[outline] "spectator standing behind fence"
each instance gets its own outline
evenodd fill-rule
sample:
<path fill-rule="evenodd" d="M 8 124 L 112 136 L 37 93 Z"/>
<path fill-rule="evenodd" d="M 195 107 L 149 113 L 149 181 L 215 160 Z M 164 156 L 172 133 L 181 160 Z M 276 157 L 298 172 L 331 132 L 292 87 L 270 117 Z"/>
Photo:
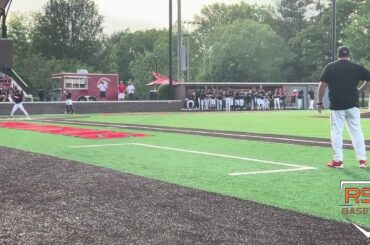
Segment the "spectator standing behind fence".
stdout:
<path fill-rule="evenodd" d="M 274 109 L 277 110 L 275 109 L 280 109 L 280 96 L 281 98 L 280 94 L 279 89 L 275 89 L 274 98 Z"/>
<path fill-rule="evenodd" d="M 201 105 L 200 100 L 201 93 L 200 89 L 197 89 L 195 93 L 195 108 L 200 110 L 200 103 Z"/>
<path fill-rule="evenodd" d="M 242 110 L 244 106 L 245 102 L 245 94 L 242 92 L 238 92 L 238 108 L 236 109 L 241 110 Z"/>
<path fill-rule="evenodd" d="M 251 95 L 252 93 L 252 110 L 254 110 L 258 108 L 257 105 L 257 95 L 258 93 L 256 88 L 254 86 L 252 89 Z"/>
<path fill-rule="evenodd" d="M 231 90 L 227 90 L 225 94 L 225 111 L 229 112 L 230 110 L 231 112 L 231 103 L 232 99 L 233 99 Z"/>
<path fill-rule="evenodd" d="M 210 90 L 204 91 L 205 94 L 204 99 L 203 102 L 204 100 L 204 110 L 207 111 L 209 110 L 210 96 Z"/>
<path fill-rule="evenodd" d="M 233 108 L 235 111 L 238 110 L 239 106 L 240 108 L 239 100 L 240 96 L 239 91 L 235 91 L 234 94 L 234 101 L 233 106 L 234 104 Z"/>
<path fill-rule="evenodd" d="M 249 90 L 245 96 L 244 100 L 245 100 L 246 109 L 248 110 L 252 110 L 253 106 L 253 99 L 252 90 Z"/>
<path fill-rule="evenodd" d="M 134 98 L 135 91 L 135 87 L 131 81 L 132 80 L 129 80 L 128 85 L 126 90 L 127 90 L 128 99 L 131 100 L 135 99 Z"/>
<path fill-rule="evenodd" d="M 23 92 L 22 90 L 16 90 L 13 96 L 14 103 L 15 103 L 12 109 L 10 116 L 10 118 L 13 118 L 15 112 L 19 109 L 26 115 L 26 119 L 29 120 L 30 120 L 30 118 L 28 112 L 24 109 L 23 104 L 24 97 Z"/>
<path fill-rule="evenodd" d="M 126 86 L 124 85 L 123 81 L 120 81 L 118 88 L 118 101 L 119 99 L 121 101 L 125 99 Z"/>
<path fill-rule="evenodd" d="M 199 101 L 200 107 L 199 106 L 200 111 L 204 111 L 205 109 L 205 99 L 206 95 L 204 90 L 201 90 L 200 93 Z"/>
<path fill-rule="evenodd" d="M 301 90 L 299 90 L 297 98 L 297 109 L 302 109 L 304 96 L 304 92 L 301 88 Z"/>
<path fill-rule="evenodd" d="M 308 93 L 309 106 L 308 110 L 314 110 L 315 94 L 312 87 L 310 87 Z"/>
<path fill-rule="evenodd" d="M 289 95 L 287 91 L 280 88 L 266 91 L 261 88 L 257 90 L 250 89 L 248 90 L 232 90 L 231 88 L 227 88 L 222 90 L 216 91 L 215 89 L 209 90 L 199 90 L 199 89 L 188 91 L 184 107 L 187 108 L 187 101 L 189 100 L 188 96 L 192 94 L 194 102 L 195 109 L 198 103 L 198 107 L 200 111 L 215 110 L 220 111 L 225 107 L 226 111 L 236 110 L 259 110 L 286 109 L 287 104 L 286 99 Z M 301 90 L 301 96 L 303 97 L 303 91 L 305 90 Z M 257 102 L 254 104 L 253 102 L 254 98 Z M 298 94 L 298 90 L 295 90 L 296 94 Z M 293 101 L 295 97 L 293 92 Z M 302 102 L 305 101 L 302 97 Z M 292 108 L 299 108 L 296 106 Z"/>
<path fill-rule="evenodd" d="M 222 92 L 218 92 L 217 97 L 216 104 L 217 102 L 217 111 L 222 111 L 223 109 L 223 97 Z"/>
<path fill-rule="evenodd" d="M 296 105 L 296 99 L 298 95 L 298 91 L 297 89 L 293 89 L 293 91 L 291 93 L 291 106 L 293 109 Z"/>
<path fill-rule="evenodd" d="M 272 98 L 268 91 L 263 95 L 263 102 L 264 100 L 263 109 L 266 110 L 270 109 L 270 105 L 272 105 L 271 100 L 272 102 Z"/>
<path fill-rule="evenodd" d="M 65 114 L 73 114 L 74 112 L 73 104 L 72 99 L 72 95 L 70 91 L 66 91 L 64 90 L 62 91 L 65 97 L 66 101 L 65 100 L 66 109 Z"/>
<path fill-rule="evenodd" d="M 99 95 L 101 99 L 105 100 L 106 98 L 106 91 L 108 87 L 108 83 L 107 82 L 103 80 L 104 81 L 100 81 L 97 86 L 97 87 L 99 90 Z"/>
<path fill-rule="evenodd" d="M 284 110 L 286 109 L 286 98 L 288 97 L 288 93 L 287 90 L 285 90 L 282 95 L 281 98 L 281 103 Z"/>
<path fill-rule="evenodd" d="M 210 109 L 212 110 L 216 110 L 216 98 L 214 90 L 210 96 Z"/>

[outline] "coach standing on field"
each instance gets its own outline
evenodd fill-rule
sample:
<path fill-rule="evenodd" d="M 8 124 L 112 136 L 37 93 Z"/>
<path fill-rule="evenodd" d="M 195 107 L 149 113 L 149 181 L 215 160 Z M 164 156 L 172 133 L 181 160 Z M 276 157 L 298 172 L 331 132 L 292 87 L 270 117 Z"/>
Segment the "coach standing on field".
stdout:
<path fill-rule="evenodd" d="M 367 167 L 367 162 L 364 138 L 360 122 L 359 98 L 359 94 L 370 88 L 370 72 L 362 66 L 354 63 L 350 61 L 350 51 L 348 47 L 343 46 L 338 48 L 338 60 L 329 64 L 325 67 L 320 79 L 320 83 L 318 89 L 318 98 L 317 109 L 320 114 L 323 107 L 322 102 L 327 86 L 329 90 L 329 97 L 331 113 L 330 115 L 331 129 L 331 140 L 333 152 L 333 160 L 325 165 L 334 168 L 343 168 L 343 139 L 342 137 L 344 125 L 346 122 L 359 163 L 359 167 L 363 168 Z M 366 81 L 359 89 L 358 87 L 359 81 Z"/>

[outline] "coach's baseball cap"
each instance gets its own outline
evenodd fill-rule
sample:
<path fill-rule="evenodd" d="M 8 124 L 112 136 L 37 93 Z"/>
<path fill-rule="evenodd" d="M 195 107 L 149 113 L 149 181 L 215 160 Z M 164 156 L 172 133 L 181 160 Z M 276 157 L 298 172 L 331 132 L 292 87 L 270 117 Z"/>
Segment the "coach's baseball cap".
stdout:
<path fill-rule="evenodd" d="M 344 46 L 340 46 L 338 49 L 337 55 L 339 56 L 337 57 L 346 57 L 350 56 L 350 51 L 348 47 Z"/>

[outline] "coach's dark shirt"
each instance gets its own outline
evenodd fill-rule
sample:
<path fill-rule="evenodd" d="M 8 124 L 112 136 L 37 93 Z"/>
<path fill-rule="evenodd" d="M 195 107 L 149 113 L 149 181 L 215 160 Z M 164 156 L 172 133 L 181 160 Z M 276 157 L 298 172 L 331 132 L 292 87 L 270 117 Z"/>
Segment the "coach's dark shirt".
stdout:
<path fill-rule="evenodd" d="M 335 110 L 342 110 L 349 109 L 355 107 L 359 107 L 359 97 L 357 88 L 359 81 L 370 81 L 370 72 L 362 66 L 354 63 L 348 60 L 339 60 L 328 64 L 324 69 L 323 73 L 320 78 L 320 80 L 328 84 L 330 105 L 330 109 Z"/>

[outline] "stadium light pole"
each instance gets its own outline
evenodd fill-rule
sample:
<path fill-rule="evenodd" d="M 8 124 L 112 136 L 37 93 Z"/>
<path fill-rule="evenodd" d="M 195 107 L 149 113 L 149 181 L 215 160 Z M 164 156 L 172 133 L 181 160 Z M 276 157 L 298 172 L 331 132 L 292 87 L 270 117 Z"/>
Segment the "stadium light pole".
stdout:
<path fill-rule="evenodd" d="M 156 54 L 155 59 L 155 71 L 157 75 L 158 72 L 158 57 Z"/>
<path fill-rule="evenodd" d="M 10 6 L 12 4 L 12 0 L 0 0 L 0 21 L 2 18 L 1 29 L 1 36 L 2 38 L 6 38 L 8 37 L 7 33 L 7 29 L 6 22 L 7 17 Z"/>
<path fill-rule="evenodd" d="M 7 31 L 6 20 L 6 16 L 4 11 L 4 14 L 2 16 L 2 33 L 1 37 L 3 38 L 7 38 Z"/>
<path fill-rule="evenodd" d="M 178 9 L 177 13 L 178 15 L 178 20 L 177 25 L 178 31 L 178 41 L 177 45 L 178 59 L 178 67 L 177 65 L 178 73 L 178 81 L 181 82 L 183 78 L 182 75 L 182 36 L 182 25 L 181 6 L 181 0 L 179 0 L 177 1 Z"/>
<path fill-rule="evenodd" d="M 332 49 L 333 61 L 337 60 L 336 59 L 336 0 L 332 0 L 332 12 L 333 10 L 332 19 L 332 45 L 333 51 Z"/>
<path fill-rule="evenodd" d="M 172 99 L 173 99 L 173 83 L 172 64 L 172 0 L 169 0 L 169 41 L 168 39 L 169 45 L 169 98 Z"/>

